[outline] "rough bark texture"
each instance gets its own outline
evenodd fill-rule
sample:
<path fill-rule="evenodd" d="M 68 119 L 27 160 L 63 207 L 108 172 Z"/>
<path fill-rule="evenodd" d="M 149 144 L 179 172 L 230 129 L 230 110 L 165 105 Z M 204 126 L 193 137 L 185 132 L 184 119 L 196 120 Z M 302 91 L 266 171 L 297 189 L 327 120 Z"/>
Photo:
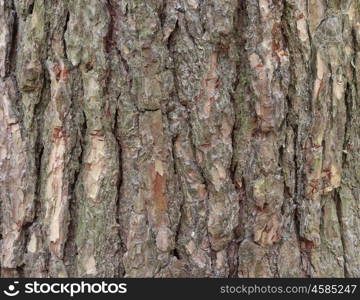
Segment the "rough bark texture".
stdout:
<path fill-rule="evenodd" d="M 360 277 L 360 64 L 360 0 L 0 0 L 0 126 L 1 276 L 78 277 Z"/>

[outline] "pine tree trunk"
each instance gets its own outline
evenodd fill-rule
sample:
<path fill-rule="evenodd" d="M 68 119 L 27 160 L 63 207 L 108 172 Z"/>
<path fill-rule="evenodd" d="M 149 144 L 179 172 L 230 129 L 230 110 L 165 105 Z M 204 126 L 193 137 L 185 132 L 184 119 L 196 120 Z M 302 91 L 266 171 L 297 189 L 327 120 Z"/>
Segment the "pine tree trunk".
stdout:
<path fill-rule="evenodd" d="M 39 277 L 360 277 L 360 10 L 360 0 L 0 0 L 0 172 L 1 276 Z"/>

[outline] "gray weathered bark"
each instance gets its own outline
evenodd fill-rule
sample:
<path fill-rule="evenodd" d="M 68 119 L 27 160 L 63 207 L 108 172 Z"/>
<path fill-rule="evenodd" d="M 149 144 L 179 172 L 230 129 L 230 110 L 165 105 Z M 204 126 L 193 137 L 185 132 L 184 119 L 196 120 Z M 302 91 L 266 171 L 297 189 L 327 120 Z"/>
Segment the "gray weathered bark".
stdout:
<path fill-rule="evenodd" d="M 0 172 L 1 276 L 76 277 L 360 277 L 360 56 L 360 0 L 23 0 L 0 0 Z"/>

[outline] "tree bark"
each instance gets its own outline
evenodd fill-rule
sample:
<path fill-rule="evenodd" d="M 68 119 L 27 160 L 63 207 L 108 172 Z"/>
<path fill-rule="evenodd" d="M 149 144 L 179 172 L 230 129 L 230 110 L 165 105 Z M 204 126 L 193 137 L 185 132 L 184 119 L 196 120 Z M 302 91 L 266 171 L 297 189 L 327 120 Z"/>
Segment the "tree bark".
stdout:
<path fill-rule="evenodd" d="M 0 171 L 1 277 L 360 277 L 360 15 L 360 0 L 27 0 L 0 0 Z"/>

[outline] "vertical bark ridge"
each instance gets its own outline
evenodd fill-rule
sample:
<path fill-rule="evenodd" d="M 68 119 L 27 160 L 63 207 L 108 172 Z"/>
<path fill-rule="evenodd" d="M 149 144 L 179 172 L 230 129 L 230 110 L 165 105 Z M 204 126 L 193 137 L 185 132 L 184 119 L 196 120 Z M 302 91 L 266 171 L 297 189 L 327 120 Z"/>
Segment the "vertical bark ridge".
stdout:
<path fill-rule="evenodd" d="M 78 254 L 76 259 L 77 269 L 76 275 L 80 277 L 118 276 L 120 271 L 119 261 L 120 257 L 120 243 L 116 213 L 117 191 L 119 172 L 118 144 L 113 133 L 116 101 L 108 92 L 106 88 L 109 74 L 109 57 L 107 51 L 106 40 L 111 24 L 111 17 L 106 1 L 70 1 L 70 13 L 68 27 L 66 34 L 66 48 L 69 59 L 74 67 L 79 68 L 83 85 L 84 96 L 80 103 L 81 108 L 84 112 L 86 121 L 86 132 L 84 138 L 83 161 L 76 189 L 76 198 L 78 202 L 77 221 L 75 236 L 75 242 Z M 83 36 L 85 31 L 88 36 Z"/>
<path fill-rule="evenodd" d="M 358 74 L 359 60 L 359 1 L 348 2 L 349 20 L 349 28 L 352 38 L 352 51 L 348 54 L 351 54 L 347 85 L 345 96 L 346 113 L 345 134 L 342 155 L 342 174 L 341 187 L 337 190 L 338 196 L 338 216 L 340 224 L 342 240 L 344 252 L 344 272 L 347 277 L 359 277 L 359 252 L 353 250 L 359 247 L 359 195 L 358 190 L 359 182 L 359 172 L 353 170 L 358 170 L 359 156 L 359 113 L 358 90 L 359 78 Z"/>
<path fill-rule="evenodd" d="M 302 260 L 302 268 L 307 276 L 325 276 L 329 274 L 336 277 L 344 277 L 344 251 L 341 238 L 342 234 L 336 207 L 336 193 L 341 188 L 343 170 L 342 166 L 344 134 L 346 126 L 346 86 L 352 80 L 351 60 L 353 56 L 353 43 L 351 34 L 356 12 L 356 1 L 335 2 L 329 5 L 322 1 L 308 1 L 307 5 L 293 1 L 286 1 L 287 15 L 292 22 L 288 22 L 288 37 L 294 68 L 292 72 L 294 85 L 290 88 L 291 114 L 299 119 L 296 123 L 296 156 L 297 180 L 295 200 L 297 207 L 296 211 Z"/>
<path fill-rule="evenodd" d="M 247 1 L 242 10 L 244 20 L 244 52 L 241 57 L 242 63 L 237 96 L 239 123 L 236 133 L 237 156 L 235 175 L 235 180 L 239 188 L 244 194 L 241 200 L 241 216 L 239 258 L 239 276 L 254 277 L 300 276 L 299 267 L 299 252 L 291 218 L 293 209 L 291 203 L 290 194 L 292 174 L 288 171 L 291 152 L 287 150 L 287 140 L 291 139 L 292 131 L 286 132 L 287 120 L 287 101 L 290 76 L 289 51 L 283 28 L 284 6 L 281 1 Z M 291 259 L 287 257 L 289 252 L 293 252 Z"/>
<path fill-rule="evenodd" d="M 3 99 L 2 103 L 3 107 L 2 128 L 8 132 L 2 136 L 9 141 L 4 140 L 3 156 L 5 180 L 4 184 L 6 188 L 2 197 L 2 209 L 3 213 L 2 228 L 3 232 L 2 249 L 2 266 L 5 277 L 9 269 L 9 275 L 17 276 L 17 269 L 23 265 L 26 258 L 24 254 L 26 246 L 26 230 L 34 220 L 35 214 L 36 188 L 38 179 L 35 150 L 38 137 L 37 121 L 35 114 L 37 105 L 41 102 L 44 74 L 41 62 L 45 54 L 44 47 L 45 37 L 44 22 L 45 14 L 43 1 L 36 1 L 30 15 L 26 9 L 26 4 L 20 1 L 13 4 L 7 1 L 1 1 L 3 11 L 1 17 L 5 17 L 4 24 L 4 33 L 1 43 L 5 45 L 2 56 L 2 71 Z M 9 63 L 8 55 L 14 41 L 12 35 L 15 15 L 17 15 L 19 34 L 17 44 L 19 49 L 15 54 L 16 65 L 10 74 L 7 74 Z M 11 76 L 16 75 L 16 82 Z"/>

